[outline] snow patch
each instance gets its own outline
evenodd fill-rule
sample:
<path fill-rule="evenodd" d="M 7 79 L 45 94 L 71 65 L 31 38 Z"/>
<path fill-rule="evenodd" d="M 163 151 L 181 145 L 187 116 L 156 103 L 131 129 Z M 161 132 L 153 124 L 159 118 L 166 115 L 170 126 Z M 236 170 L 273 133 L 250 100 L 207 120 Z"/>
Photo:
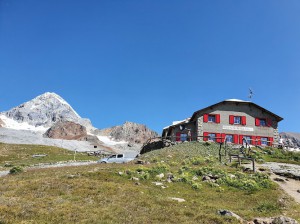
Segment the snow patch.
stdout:
<path fill-rule="evenodd" d="M 14 120 L 9 118 L 4 115 L 0 115 L 0 119 L 4 122 L 4 127 L 6 128 L 18 130 L 25 130 L 45 132 L 48 128 L 46 128 L 42 126 L 34 127 L 36 126 L 31 125 L 26 122 L 24 122 L 20 123 Z"/>
<path fill-rule="evenodd" d="M 128 144 L 128 142 L 124 141 L 115 141 L 109 137 L 107 136 L 101 136 L 97 135 L 98 139 L 104 143 L 105 144 L 109 146 L 111 146 L 123 144 Z"/>

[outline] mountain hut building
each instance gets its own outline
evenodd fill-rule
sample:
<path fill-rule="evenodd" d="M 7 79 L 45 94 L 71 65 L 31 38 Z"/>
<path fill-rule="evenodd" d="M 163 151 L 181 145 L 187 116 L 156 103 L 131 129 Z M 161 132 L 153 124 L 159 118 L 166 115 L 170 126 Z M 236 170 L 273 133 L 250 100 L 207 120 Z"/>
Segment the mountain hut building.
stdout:
<path fill-rule="evenodd" d="M 206 141 L 225 142 L 235 144 L 243 144 L 246 140 L 248 144 L 253 145 L 270 146 L 277 145 L 279 140 L 278 123 L 283 120 L 283 118 L 264 108 L 252 102 L 233 99 L 228 99 L 194 112 L 191 117 L 181 121 L 173 122 L 173 124 L 163 129 L 162 137 L 170 139 L 173 141 Z"/>

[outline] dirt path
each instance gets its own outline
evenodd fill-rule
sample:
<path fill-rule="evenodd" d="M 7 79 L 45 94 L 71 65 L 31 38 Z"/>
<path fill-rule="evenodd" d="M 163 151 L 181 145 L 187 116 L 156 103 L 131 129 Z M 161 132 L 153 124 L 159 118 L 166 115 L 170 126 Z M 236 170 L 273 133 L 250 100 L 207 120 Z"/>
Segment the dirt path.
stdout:
<path fill-rule="evenodd" d="M 284 179 L 280 176 L 275 174 L 272 174 L 270 177 L 273 181 L 277 183 L 285 192 L 295 199 L 296 202 L 300 203 L 300 193 L 296 191 L 300 190 L 300 181 L 295 180 L 290 178 L 285 178 L 284 180 L 286 181 L 282 182 L 276 181 L 273 179 L 277 178 Z"/>
<path fill-rule="evenodd" d="M 300 180 L 296 180 L 291 178 L 289 178 L 282 176 L 282 175 L 287 174 L 287 173 L 292 174 L 297 177 L 299 177 L 300 171 L 300 166 L 298 165 L 291 164 L 273 163 L 267 163 L 265 164 L 261 164 L 257 166 L 260 167 L 265 167 L 269 168 L 272 172 L 270 178 L 276 183 L 289 195 L 293 198 L 294 198 L 297 203 L 300 203 L 300 193 L 297 191 L 300 191 Z M 277 181 L 273 179 L 277 178 L 284 181 Z M 282 174 L 280 175 L 277 174 Z"/>

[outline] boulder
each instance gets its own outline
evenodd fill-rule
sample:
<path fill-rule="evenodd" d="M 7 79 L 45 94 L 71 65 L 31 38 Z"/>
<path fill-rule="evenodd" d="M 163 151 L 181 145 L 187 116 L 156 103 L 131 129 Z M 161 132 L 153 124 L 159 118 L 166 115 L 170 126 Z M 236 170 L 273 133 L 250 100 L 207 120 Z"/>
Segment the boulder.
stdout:
<path fill-rule="evenodd" d="M 228 210 L 218 210 L 218 211 L 217 213 L 222 216 L 230 216 L 235 218 L 241 223 L 245 222 L 244 221 L 240 216 Z"/>
<path fill-rule="evenodd" d="M 256 218 L 251 222 L 248 223 L 250 224 L 297 224 L 299 223 L 295 220 L 291 218 L 283 216 L 278 216 L 280 217 L 263 218 Z"/>
<path fill-rule="evenodd" d="M 165 175 L 162 173 L 158 175 L 157 174 L 156 178 L 160 179 L 164 178 Z"/>
<path fill-rule="evenodd" d="M 171 197 L 169 199 L 177 201 L 181 203 L 181 202 L 185 202 L 186 200 L 181 198 Z"/>

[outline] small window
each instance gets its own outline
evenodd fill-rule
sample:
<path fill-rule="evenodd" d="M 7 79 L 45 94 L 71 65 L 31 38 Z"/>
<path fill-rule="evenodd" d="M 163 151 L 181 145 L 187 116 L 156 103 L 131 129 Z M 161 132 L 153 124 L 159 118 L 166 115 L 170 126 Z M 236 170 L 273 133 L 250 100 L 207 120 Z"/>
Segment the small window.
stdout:
<path fill-rule="evenodd" d="M 209 134 L 208 135 L 208 140 L 211 141 L 216 141 L 216 134 L 215 133 L 211 133 Z"/>
<path fill-rule="evenodd" d="M 225 141 L 228 143 L 233 143 L 233 135 L 226 135 L 226 137 Z"/>
<path fill-rule="evenodd" d="M 267 126 L 267 124 L 266 119 L 260 119 L 260 126 Z"/>
<path fill-rule="evenodd" d="M 187 141 L 187 134 L 185 133 L 181 133 L 180 138 L 181 141 Z"/>
<path fill-rule="evenodd" d="M 257 126 L 268 127 L 272 126 L 272 121 L 270 119 L 262 118 L 255 118 L 255 125 Z"/>
<path fill-rule="evenodd" d="M 239 116 L 235 116 L 234 119 L 234 124 L 241 124 L 241 117 Z"/>
<path fill-rule="evenodd" d="M 208 122 L 214 122 L 215 124 L 216 120 L 216 116 L 214 115 L 208 115 Z"/>
<path fill-rule="evenodd" d="M 124 156 L 122 154 L 118 154 L 117 157 L 118 158 L 122 158 Z"/>
<path fill-rule="evenodd" d="M 113 155 L 108 158 L 116 158 L 116 155 Z"/>
<path fill-rule="evenodd" d="M 244 136 L 244 143 L 251 144 L 252 144 L 251 137 L 252 136 Z"/>
<path fill-rule="evenodd" d="M 261 145 L 268 145 L 268 138 L 264 137 L 261 137 Z"/>
<path fill-rule="evenodd" d="M 229 124 L 236 125 L 246 125 L 246 116 L 241 116 L 229 115 Z"/>

